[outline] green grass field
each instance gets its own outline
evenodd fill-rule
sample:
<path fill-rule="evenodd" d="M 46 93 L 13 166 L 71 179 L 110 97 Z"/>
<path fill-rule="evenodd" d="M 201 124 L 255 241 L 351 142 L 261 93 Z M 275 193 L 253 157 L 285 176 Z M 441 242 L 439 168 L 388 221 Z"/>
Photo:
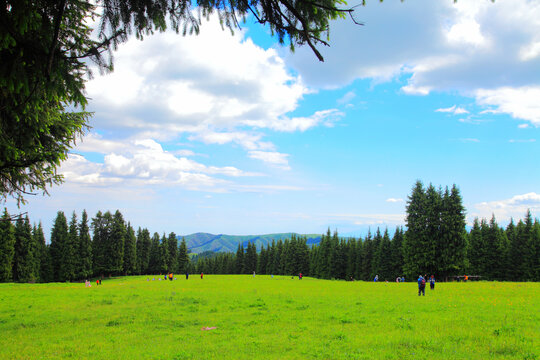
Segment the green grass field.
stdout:
<path fill-rule="evenodd" d="M 182 276 L 175 281 L 146 281 L 147 277 L 132 277 L 104 280 L 102 286 L 87 288 L 83 284 L 0 284 L 0 359 L 349 359 L 540 359 L 540 283 L 502 283 L 492 282 L 438 283 L 435 291 L 426 290 L 426 297 L 418 297 L 416 284 L 349 282 L 283 277 L 206 275 L 203 281 L 196 275 L 187 280 Z"/>

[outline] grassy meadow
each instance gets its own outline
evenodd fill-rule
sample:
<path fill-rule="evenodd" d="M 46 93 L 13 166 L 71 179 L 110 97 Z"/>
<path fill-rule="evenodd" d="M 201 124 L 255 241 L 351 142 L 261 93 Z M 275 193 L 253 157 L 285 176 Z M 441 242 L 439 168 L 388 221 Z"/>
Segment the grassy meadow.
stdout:
<path fill-rule="evenodd" d="M 435 291 L 426 290 L 426 297 L 418 297 L 416 283 L 384 283 L 329 281 L 305 278 L 301 281 L 290 277 L 206 275 L 202 281 L 199 276 L 181 276 L 175 281 L 147 281 L 147 276 L 106 279 L 100 287 L 85 288 L 84 283 L 24 284 L 0 284 L 0 359 L 348 359 L 540 359 L 540 283 L 501 283 L 493 282 L 437 283 Z"/>

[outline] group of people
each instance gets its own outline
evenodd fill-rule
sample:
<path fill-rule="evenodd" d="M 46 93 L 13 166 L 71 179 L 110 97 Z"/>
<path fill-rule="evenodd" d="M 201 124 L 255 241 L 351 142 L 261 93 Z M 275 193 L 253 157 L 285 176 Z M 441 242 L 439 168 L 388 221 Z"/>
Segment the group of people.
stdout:
<path fill-rule="evenodd" d="M 85 287 L 91 287 L 91 282 L 89 280 L 85 280 Z M 96 279 L 96 286 L 98 286 L 102 284 L 102 280 L 100 279 Z"/>
<path fill-rule="evenodd" d="M 421 276 L 423 275 L 419 275 L 419 277 L 417 281 L 418 283 L 418 296 L 423 295 L 421 296 L 425 296 L 425 291 L 426 281 L 427 275 Z M 435 279 L 434 275 L 431 275 L 431 276 L 428 281 L 429 281 L 431 291 L 432 290 L 434 290 L 435 286 Z"/>

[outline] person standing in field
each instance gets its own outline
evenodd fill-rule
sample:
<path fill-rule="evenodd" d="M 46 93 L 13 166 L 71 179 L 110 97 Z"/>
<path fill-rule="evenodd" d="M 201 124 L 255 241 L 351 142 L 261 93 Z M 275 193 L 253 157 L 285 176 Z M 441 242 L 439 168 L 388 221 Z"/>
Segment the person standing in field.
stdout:
<path fill-rule="evenodd" d="M 379 277 L 378 276 L 377 274 L 374 279 L 374 282 L 377 282 Z"/>
<path fill-rule="evenodd" d="M 421 276 L 423 275 L 419 275 L 418 282 L 418 295 L 419 297 L 422 293 L 422 296 L 425 296 L 425 288 L 426 282 L 424 277 Z"/>
<path fill-rule="evenodd" d="M 203 275 L 204 275 L 202 271 L 200 276 L 202 280 L 203 279 Z"/>
<path fill-rule="evenodd" d="M 186 274 L 186 280 L 188 280 L 189 276 L 189 274 L 186 270 L 185 276 Z"/>
<path fill-rule="evenodd" d="M 303 275 L 300 271 L 299 276 L 299 280 L 302 280 Z"/>
<path fill-rule="evenodd" d="M 431 275 L 429 282 L 430 284 L 430 290 L 434 290 L 435 286 L 435 280 L 434 275 Z"/>

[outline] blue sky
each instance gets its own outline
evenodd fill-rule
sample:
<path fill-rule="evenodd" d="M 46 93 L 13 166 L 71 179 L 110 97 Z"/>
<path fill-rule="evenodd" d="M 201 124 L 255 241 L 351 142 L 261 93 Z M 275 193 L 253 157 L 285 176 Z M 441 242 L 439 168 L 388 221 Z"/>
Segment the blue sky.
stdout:
<path fill-rule="evenodd" d="M 22 210 L 28 212 L 32 221 L 41 221 L 48 233 L 57 211 L 80 214 L 85 208 L 91 217 L 99 210 L 120 210 L 133 225 L 148 228 L 151 232 L 253 234 L 280 232 L 321 233 L 329 227 L 345 234 L 364 234 L 368 228 L 403 225 L 407 197 L 417 179 L 438 186 L 459 185 L 469 221 L 494 214 L 502 225 L 512 217 L 521 219 L 528 207 L 536 218 L 540 208 L 539 128 L 540 106 L 540 2 L 521 0 L 476 1 L 422 1 L 372 1 L 356 10 L 355 18 L 366 25 L 357 27 L 349 19 L 331 23 L 330 48 L 320 48 L 326 62 L 320 64 L 309 48 L 298 48 L 292 53 L 249 19 L 234 36 L 220 28 L 215 19 L 203 23 L 200 36 L 184 38 L 173 33 L 156 34 L 141 41 L 132 39 L 115 53 L 115 72 L 87 82 L 92 130 L 79 142 L 61 168 L 66 183 L 52 188 L 49 196 L 32 196 Z M 18 211 L 12 201 L 7 203 L 9 212 Z"/>

